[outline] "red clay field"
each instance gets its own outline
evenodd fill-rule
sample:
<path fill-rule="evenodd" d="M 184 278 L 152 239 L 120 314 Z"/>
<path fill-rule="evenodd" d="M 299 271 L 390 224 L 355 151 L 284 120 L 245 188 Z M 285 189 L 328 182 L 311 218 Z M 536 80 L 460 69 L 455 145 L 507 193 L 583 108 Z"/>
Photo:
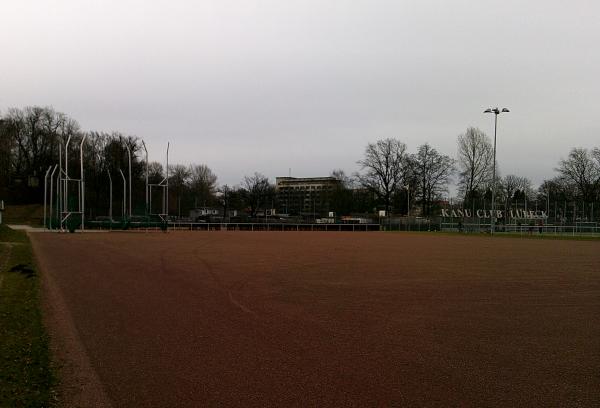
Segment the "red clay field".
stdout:
<path fill-rule="evenodd" d="M 36 256 L 44 277 L 45 306 L 55 351 L 63 366 L 63 398 L 68 406 L 160 407 L 250 406 L 399 406 L 600 406 L 600 242 L 537 240 L 390 233 L 224 232 L 131 233 L 31 234 Z"/>

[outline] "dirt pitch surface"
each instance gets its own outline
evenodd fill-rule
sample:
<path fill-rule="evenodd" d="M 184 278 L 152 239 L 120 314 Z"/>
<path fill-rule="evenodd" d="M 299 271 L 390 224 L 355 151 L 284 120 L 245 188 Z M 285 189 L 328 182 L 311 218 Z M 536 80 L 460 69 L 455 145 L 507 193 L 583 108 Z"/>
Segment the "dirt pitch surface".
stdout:
<path fill-rule="evenodd" d="M 600 397 L 600 242 L 560 241 L 385 233 L 237 232 L 178 232 L 174 233 L 30 234 L 44 275 L 48 308 L 53 309 L 54 335 L 71 337 L 61 354 L 80 368 L 66 378 L 73 405 L 85 392 L 94 394 L 86 400 L 121 407 L 280 406 L 599 406 Z"/>

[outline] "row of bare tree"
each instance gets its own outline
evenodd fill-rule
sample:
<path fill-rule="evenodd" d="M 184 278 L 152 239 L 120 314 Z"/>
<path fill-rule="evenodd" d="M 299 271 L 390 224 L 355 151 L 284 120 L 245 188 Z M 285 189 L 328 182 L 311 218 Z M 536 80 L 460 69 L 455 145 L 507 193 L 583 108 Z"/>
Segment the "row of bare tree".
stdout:
<path fill-rule="evenodd" d="M 560 160 L 555 169 L 556 175 L 542 182 L 536 191 L 528 178 L 512 174 L 497 177 L 496 186 L 496 193 L 500 203 L 504 203 L 507 209 L 512 207 L 513 202 L 539 201 L 548 203 L 553 202 L 580 202 L 583 207 L 600 201 L 600 148 L 587 149 L 578 147 L 571 150 L 566 158 Z M 458 137 L 458 159 L 459 163 L 458 184 L 461 195 L 464 199 L 463 205 L 468 206 L 475 201 L 488 198 L 491 193 L 493 168 L 493 148 L 490 138 L 477 128 L 469 128 L 466 132 Z"/>
<path fill-rule="evenodd" d="M 361 170 L 349 176 L 342 170 L 334 170 L 331 175 L 340 181 L 338 189 L 332 193 L 329 209 L 339 213 L 370 212 L 377 208 L 405 214 L 411 205 L 418 205 L 423 215 L 434 214 L 448 194 L 451 183 L 456 182 L 459 194 L 458 200 L 466 207 L 490 200 L 492 186 L 493 153 L 491 139 L 478 128 L 469 128 L 457 138 L 457 159 L 441 153 L 428 143 L 423 144 L 413 153 L 408 152 L 407 146 L 398 139 L 384 139 L 367 145 L 362 159 L 358 161 Z M 144 213 L 145 158 L 142 140 L 116 132 L 83 132 L 75 120 L 51 107 L 10 108 L 0 119 L 0 195 L 14 202 L 40 202 L 43 193 L 43 178 L 48 167 L 57 163 L 59 149 L 70 138 L 69 150 L 71 177 L 78 178 L 78 145 L 86 136 L 85 160 L 86 198 L 88 206 L 99 214 L 106 211 L 109 173 L 119 179 L 120 170 L 128 177 L 128 150 L 132 157 L 131 176 L 135 212 Z M 170 213 L 184 216 L 191 207 L 220 205 L 224 209 L 247 209 L 253 217 L 260 209 L 276 207 L 275 188 L 264 175 L 257 173 L 244 177 L 238 186 L 218 185 L 216 176 L 206 164 L 169 165 Z M 513 203 L 530 200 L 600 202 L 600 149 L 574 148 L 556 167 L 556 176 L 546 180 L 536 191 L 527 177 L 511 174 L 497 177 L 496 188 L 497 201 L 509 208 Z M 166 171 L 160 163 L 152 162 L 148 165 L 150 183 L 158 183 L 166 177 Z M 116 192 L 114 202 L 124 199 Z"/>
<path fill-rule="evenodd" d="M 476 128 L 470 127 L 457 138 L 457 160 L 440 153 L 427 143 L 420 146 L 414 154 L 407 153 L 406 145 L 397 139 L 386 139 L 367 145 L 363 159 L 358 162 L 361 166 L 363 172 L 355 174 L 354 179 L 359 185 L 374 192 L 386 209 L 398 208 L 398 198 L 420 204 L 423 215 L 431 215 L 434 210 L 448 194 L 449 186 L 454 176 L 458 189 L 460 206 L 469 207 L 489 204 L 493 187 L 493 170 L 494 162 L 492 141 L 484 132 Z M 502 177 L 496 168 L 496 182 L 495 191 L 498 204 L 508 209 L 515 203 L 542 202 L 578 202 L 584 206 L 600 201 L 600 148 L 587 149 L 583 148 L 573 148 L 567 157 L 559 162 L 555 170 L 558 175 L 543 182 L 536 191 L 527 177 L 511 174 Z M 413 193 L 412 198 L 406 196 L 411 190 Z"/>

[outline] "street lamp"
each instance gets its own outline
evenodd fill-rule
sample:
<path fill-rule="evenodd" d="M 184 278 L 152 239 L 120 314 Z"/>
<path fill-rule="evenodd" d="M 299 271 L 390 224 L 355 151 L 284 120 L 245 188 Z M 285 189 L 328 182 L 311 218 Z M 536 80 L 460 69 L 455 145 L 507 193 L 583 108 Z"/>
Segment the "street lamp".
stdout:
<path fill-rule="evenodd" d="M 506 108 L 499 109 L 498 107 L 495 108 L 489 108 L 484 111 L 484 113 L 494 113 L 494 135 L 493 158 L 493 170 L 492 191 L 492 195 L 491 212 L 492 210 L 491 219 L 491 234 L 494 233 L 496 217 L 495 206 L 496 175 L 496 147 L 497 125 L 498 115 L 502 113 L 506 113 L 511 112 Z"/>

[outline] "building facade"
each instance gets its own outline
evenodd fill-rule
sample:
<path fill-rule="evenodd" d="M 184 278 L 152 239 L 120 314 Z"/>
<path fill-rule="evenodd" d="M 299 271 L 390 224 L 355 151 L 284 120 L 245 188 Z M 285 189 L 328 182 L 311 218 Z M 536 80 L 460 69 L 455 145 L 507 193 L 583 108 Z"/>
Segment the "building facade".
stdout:
<path fill-rule="evenodd" d="M 298 215 L 316 218 L 327 214 L 331 211 L 335 211 L 331 206 L 332 197 L 336 190 L 340 188 L 341 184 L 339 180 L 333 177 L 319 177 L 307 178 L 285 177 L 276 177 L 277 209 L 280 214 Z"/>

